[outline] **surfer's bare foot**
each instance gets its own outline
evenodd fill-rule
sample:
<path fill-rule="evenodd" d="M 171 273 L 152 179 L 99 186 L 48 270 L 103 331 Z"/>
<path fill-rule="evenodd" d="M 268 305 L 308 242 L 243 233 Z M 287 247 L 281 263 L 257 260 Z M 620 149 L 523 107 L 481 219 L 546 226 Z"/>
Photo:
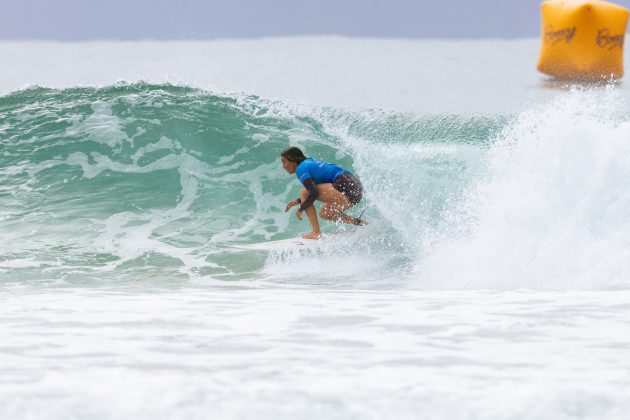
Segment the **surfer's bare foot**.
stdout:
<path fill-rule="evenodd" d="M 357 226 L 363 226 L 368 225 L 368 222 L 363 219 L 360 219 L 356 218 L 354 224 Z"/>
<path fill-rule="evenodd" d="M 312 239 L 316 240 L 319 239 L 321 233 L 312 231 L 312 232 L 307 233 L 302 235 L 303 238 L 306 239 Z"/>

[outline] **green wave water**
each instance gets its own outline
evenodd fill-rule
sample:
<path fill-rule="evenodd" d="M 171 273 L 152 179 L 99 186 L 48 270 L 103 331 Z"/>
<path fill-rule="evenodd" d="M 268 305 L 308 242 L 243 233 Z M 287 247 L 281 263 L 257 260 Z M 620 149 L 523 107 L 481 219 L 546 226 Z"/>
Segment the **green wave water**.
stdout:
<path fill-rule="evenodd" d="M 425 117 L 368 110 L 346 111 L 291 106 L 251 96 L 221 96 L 188 87 L 139 83 L 97 88 L 50 89 L 33 87 L 0 98 L 0 179 L 1 186 L 0 228 L 4 233 L 0 262 L 13 278 L 64 280 L 96 278 L 103 272 L 146 278 L 147 273 L 160 278 L 187 278 L 194 276 L 225 278 L 257 277 L 266 257 L 235 252 L 229 244 L 261 241 L 294 236 L 308 228 L 283 212 L 285 202 L 299 194 L 299 184 L 281 169 L 278 157 L 282 148 L 296 144 L 318 158 L 339 163 L 359 176 L 365 185 L 369 217 L 374 221 L 372 235 L 381 242 L 369 245 L 374 252 L 396 249 L 397 258 L 405 260 L 406 240 L 421 233 L 416 220 L 415 232 L 401 232 L 400 220 L 387 213 L 396 211 L 396 185 L 406 190 L 424 219 L 437 216 L 453 190 L 445 194 L 444 185 L 456 184 L 456 192 L 466 183 L 469 163 L 479 156 L 467 157 L 465 150 L 482 148 L 505 123 L 505 118 L 442 116 Z M 423 165 L 422 177 L 413 165 Z M 330 224 L 329 231 L 340 228 Z M 432 190 L 430 201 L 425 193 Z"/>

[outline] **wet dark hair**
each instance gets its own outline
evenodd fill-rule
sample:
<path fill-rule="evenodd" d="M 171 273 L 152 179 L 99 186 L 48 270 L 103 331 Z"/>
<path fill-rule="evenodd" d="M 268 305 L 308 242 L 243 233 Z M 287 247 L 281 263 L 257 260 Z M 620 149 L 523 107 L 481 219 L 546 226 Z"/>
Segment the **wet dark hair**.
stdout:
<path fill-rule="evenodd" d="M 281 156 L 286 158 L 288 160 L 295 163 L 300 163 L 305 160 L 306 160 L 306 157 L 300 149 L 296 147 L 289 147 L 282 151 Z"/>

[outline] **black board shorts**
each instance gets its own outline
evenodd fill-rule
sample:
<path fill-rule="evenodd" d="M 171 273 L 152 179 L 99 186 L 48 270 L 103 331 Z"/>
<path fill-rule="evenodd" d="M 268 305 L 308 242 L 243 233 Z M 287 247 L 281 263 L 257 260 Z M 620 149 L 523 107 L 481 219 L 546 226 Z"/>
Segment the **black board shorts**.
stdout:
<path fill-rule="evenodd" d="M 335 180 L 332 184 L 334 188 L 346 196 L 346 197 L 352 205 L 356 205 L 362 198 L 362 187 L 360 183 L 352 174 L 348 173 L 341 173 Z"/>

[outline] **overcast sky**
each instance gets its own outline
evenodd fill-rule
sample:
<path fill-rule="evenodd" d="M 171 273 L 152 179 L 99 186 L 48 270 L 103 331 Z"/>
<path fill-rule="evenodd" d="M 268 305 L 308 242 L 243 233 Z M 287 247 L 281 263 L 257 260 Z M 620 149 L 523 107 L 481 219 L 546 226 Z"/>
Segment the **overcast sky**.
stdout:
<path fill-rule="evenodd" d="M 146 39 L 201 39 L 330 34 L 335 35 L 374 37 L 435 38 L 505 38 L 538 37 L 540 29 L 540 0 L 263 0 L 15 0 L 0 0 L 0 39 L 90 40 L 97 39 L 131 40 Z M 630 0 L 622 0 L 616 2 L 628 7 Z"/>

